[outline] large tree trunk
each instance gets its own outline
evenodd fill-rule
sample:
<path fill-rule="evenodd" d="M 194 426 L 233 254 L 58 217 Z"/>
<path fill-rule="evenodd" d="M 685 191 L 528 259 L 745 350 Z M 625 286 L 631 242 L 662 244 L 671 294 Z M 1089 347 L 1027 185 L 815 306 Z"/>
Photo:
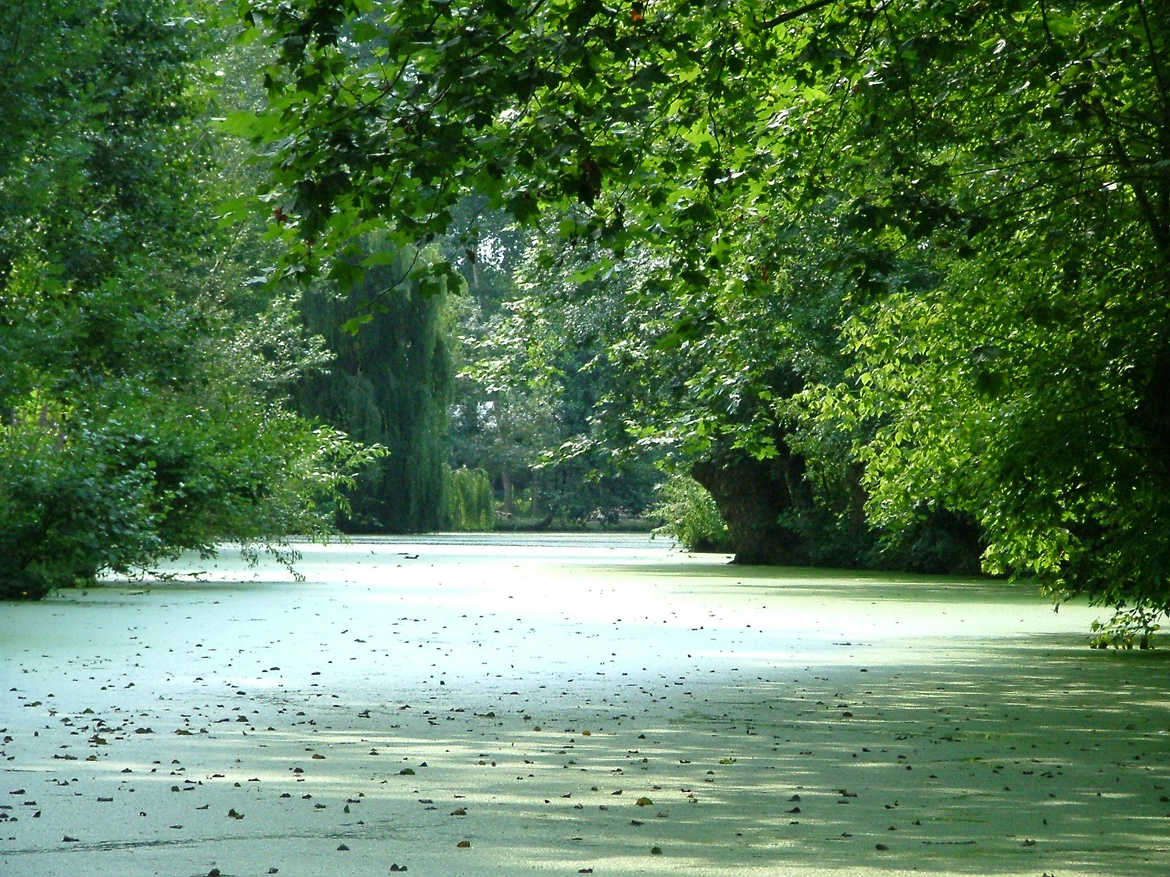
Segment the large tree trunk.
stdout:
<path fill-rule="evenodd" d="M 503 496 L 503 508 L 508 516 L 512 516 L 515 512 L 515 501 L 514 488 L 510 471 L 505 463 L 500 470 L 501 491 Z"/>
<path fill-rule="evenodd" d="M 798 455 L 790 454 L 759 460 L 740 450 L 719 451 L 708 459 L 693 464 L 691 475 L 710 492 L 732 535 L 736 563 L 785 565 L 807 563 L 808 554 L 799 535 L 779 522 L 780 513 L 793 508 L 808 508 L 811 504 L 804 478 L 804 461 Z"/>

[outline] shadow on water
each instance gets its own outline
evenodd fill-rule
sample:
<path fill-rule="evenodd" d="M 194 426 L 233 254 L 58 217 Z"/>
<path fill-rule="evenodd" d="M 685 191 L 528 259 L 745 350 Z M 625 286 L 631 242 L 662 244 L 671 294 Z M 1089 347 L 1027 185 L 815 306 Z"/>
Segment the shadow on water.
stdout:
<path fill-rule="evenodd" d="M 685 563 L 641 565 L 635 568 L 616 566 L 605 567 L 604 571 L 614 575 L 628 574 L 636 570 L 637 574 L 654 576 L 667 581 L 702 580 L 704 588 L 733 589 L 741 591 L 780 591 L 815 598 L 846 599 L 874 599 L 875 592 L 888 599 L 912 601 L 954 601 L 958 589 L 964 601 L 982 601 L 997 602 L 1020 599 L 1036 600 L 1041 597 L 1035 586 L 1027 582 L 1013 583 L 1004 579 L 930 575 L 894 572 L 875 572 L 841 569 L 801 567 L 750 566 L 698 561 Z"/>
<path fill-rule="evenodd" d="M 15 611 L 8 625 L 27 639 L 4 639 L 8 788 L 12 815 L 34 798 L 45 817 L 8 824 L 0 855 L 21 877 L 104 868 L 103 873 L 208 873 L 192 864 L 230 855 L 289 873 L 338 873 L 340 841 L 366 862 L 406 862 L 415 874 L 531 872 L 750 874 L 923 873 L 1164 877 L 1170 850 L 1170 652 L 1093 653 L 1073 626 L 1044 633 L 1034 611 L 1019 630 L 949 636 L 928 625 L 921 635 L 865 643 L 871 625 L 848 642 L 833 641 L 837 627 L 810 634 L 724 611 L 733 593 L 755 612 L 766 594 L 778 620 L 795 615 L 775 594 L 794 594 L 823 614 L 861 617 L 856 601 L 927 604 L 930 626 L 942 602 L 990 607 L 1039 599 L 1005 582 L 781 568 L 747 568 L 685 561 L 636 565 L 610 563 L 575 572 L 579 592 L 548 591 L 541 571 L 536 591 L 565 614 L 543 615 L 503 599 L 496 579 L 460 586 L 449 604 L 419 596 L 439 578 L 420 565 L 408 588 L 390 579 L 360 601 L 349 584 L 223 581 L 95 591 Z M 639 588 L 650 595 L 628 628 L 610 622 Z M 571 606 L 591 587 L 591 600 L 613 600 L 593 617 Z M 677 621 L 677 594 L 711 604 Z M 402 543 L 389 543 L 382 568 L 396 562 Z M 454 843 L 463 837 L 475 842 L 465 859 Z M 778 659 L 743 660 L 749 648 Z M 63 830 L 82 838 L 63 846 Z"/>
<path fill-rule="evenodd" d="M 404 859 L 425 874 L 430 837 L 473 837 L 480 873 L 543 865 L 626 875 L 685 867 L 712 874 L 729 865 L 772 873 L 829 873 L 865 867 L 878 873 L 1037 874 L 1083 873 L 1162 877 L 1170 851 L 1170 702 L 1165 695 L 1170 653 L 1095 653 L 1073 647 L 1065 634 L 1024 639 L 960 643 L 942 663 L 931 660 L 826 671 L 818 667 L 684 680 L 677 693 L 654 693 L 647 677 L 639 699 L 607 702 L 601 685 L 541 695 L 541 678 L 512 693 L 466 690 L 406 706 L 373 695 L 336 697 L 308 690 L 257 692 L 247 700 L 242 738 L 229 703 L 194 719 L 181 775 L 148 777 L 149 761 L 103 754 L 101 763 L 27 765 L 94 777 L 82 786 L 92 795 L 129 764 L 138 783 L 184 783 L 168 803 L 187 830 L 169 839 L 115 835 L 78 844 L 73 855 L 94 855 L 149 846 L 226 849 L 237 843 L 345 842 L 353 849 Z M 223 820 L 229 806 L 248 812 L 247 825 Z M 664 850 L 660 869 L 646 859 L 651 844 Z M 39 847 L 9 848 L 8 854 L 37 856 Z M 446 874 L 452 863 L 440 855 L 433 865 Z M 210 804 L 211 820 L 190 811 Z"/>
<path fill-rule="evenodd" d="M 668 818 L 637 829 L 677 857 L 711 870 L 727 859 L 796 869 L 814 864 L 829 871 L 867 866 L 879 871 L 943 871 L 973 874 L 1028 873 L 1163 874 L 1170 855 L 1170 703 L 1166 696 L 1170 654 L 1096 654 L 1070 649 L 1067 637 L 1050 636 L 1018 645 L 973 645 L 945 665 L 905 664 L 847 678 L 759 678 L 707 693 L 703 704 L 650 731 L 609 768 L 625 779 L 646 771 L 668 807 Z M 599 744 L 575 738 L 572 751 L 583 764 L 582 750 Z M 687 792 L 697 795 L 698 804 L 687 804 Z"/>

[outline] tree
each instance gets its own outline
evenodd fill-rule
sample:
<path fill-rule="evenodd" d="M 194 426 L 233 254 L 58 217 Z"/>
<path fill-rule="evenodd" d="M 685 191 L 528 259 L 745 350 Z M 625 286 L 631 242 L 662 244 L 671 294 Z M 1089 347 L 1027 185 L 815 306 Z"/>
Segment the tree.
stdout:
<path fill-rule="evenodd" d="M 448 441 L 451 460 L 455 466 L 482 468 L 497 487 L 503 515 L 510 518 L 518 512 L 517 494 L 532 487 L 533 468 L 544 449 L 555 440 L 554 412 L 550 401 L 526 388 L 523 380 L 511 380 L 502 365 L 512 363 L 518 351 L 511 328 L 510 303 L 519 297 L 514 272 L 523 257 L 527 239 L 504 212 L 488 210 L 484 197 L 469 196 L 455 205 L 453 226 L 441 241 L 445 257 L 460 270 L 467 294 L 455 302 L 457 340 L 452 351 L 457 364 Z"/>
<path fill-rule="evenodd" d="M 495 505 L 490 479 L 484 470 L 461 467 L 457 469 L 445 468 L 444 507 L 441 522 L 442 528 L 457 531 L 488 531 L 494 529 L 496 516 Z"/>
<path fill-rule="evenodd" d="M 1154 618 L 1170 609 L 1167 485 L 1168 279 L 1170 275 L 1170 87 L 1165 61 L 1170 33 L 1166 5 L 1140 2 L 1085 5 L 1022 3 L 996 9 L 969 7 L 952 19 L 923 3 L 916 17 L 887 22 L 867 50 L 866 63 L 885 72 L 851 110 L 877 135 L 859 155 L 870 171 L 854 177 L 853 209 L 875 209 L 881 229 L 916 249 L 936 278 L 929 288 L 911 294 L 899 289 L 866 307 L 848 337 L 859 358 L 851 391 L 856 411 L 878 423 L 877 435 L 863 448 L 875 515 L 892 522 L 914 513 L 908 495 L 920 503 L 939 502 L 978 516 L 989 541 L 984 563 L 992 571 L 1034 574 L 1059 600 L 1080 592 L 1113 607 L 1132 606 L 1097 642 L 1146 643 Z"/>
<path fill-rule="evenodd" d="M 101 571 L 127 572 L 188 548 L 211 553 L 220 539 L 268 547 L 287 559 L 281 543 L 288 533 L 323 534 L 338 488 L 369 455 L 339 435 L 293 416 L 283 403 L 282 375 L 298 369 L 313 356 L 289 328 L 286 311 L 264 309 L 247 320 L 227 308 L 228 291 L 216 286 L 219 245 L 210 210 L 217 193 L 214 142 L 200 135 L 194 120 L 206 120 L 209 90 L 199 78 L 197 62 L 211 47 L 186 6 L 166 1 L 97 3 L 86 0 L 49 4 L 24 0 L 0 21 L 5 70 L 0 133 L 0 532 L 0 595 L 38 598 L 51 588 L 91 581 Z M 275 329 L 292 345 L 273 344 L 267 356 L 257 352 L 258 334 Z"/>
<path fill-rule="evenodd" d="M 461 367 L 453 416 L 452 451 L 457 464 L 484 466 L 499 484 L 504 514 L 511 516 L 520 511 L 516 494 L 527 494 L 524 519 L 532 524 L 580 526 L 593 520 L 609 526 L 645 510 L 658 477 L 649 459 L 620 461 L 592 440 L 599 397 L 612 375 L 606 346 L 617 310 L 615 297 L 602 284 L 580 285 L 569 281 L 569 275 L 583 267 L 578 256 L 562 253 L 560 263 L 551 263 L 549 239 L 516 227 L 505 213 L 486 210 L 483 198 L 471 198 L 459 204 L 456 226 L 447 237 L 448 251 L 468 282 L 468 297 L 460 311 Z M 482 253 L 465 248 L 473 240 Z"/>
<path fill-rule="evenodd" d="M 344 291 L 328 288 L 305 291 L 301 309 L 310 331 L 324 336 L 336 360 L 327 368 L 300 381 L 295 394 L 302 411 L 340 428 L 357 440 L 386 448 L 389 454 L 357 479 L 340 523 L 345 531 L 412 532 L 438 529 L 442 524 L 447 425 L 452 376 L 444 292 L 424 293 L 415 282 L 369 303 L 411 268 L 412 263 L 434 260 L 435 253 L 387 250 L 371 238 L 366 259 L 381 264 L 364 274 L 362 282 Z M 343 327 L 353 319 L 364 321 L 359 331 L 348 331 Z"/>
<path fill-rule="evenodd" d="M 809 451 L 846 447 L 811 463 L 863 464 L 869 518 L 897 535 L 925 515 L 971 515 L 985 532 L 987 569 L 1034 576 L 1059 600 L 1077 593 L 1137 612 L 1138 639 L 1169 606 L 1167 519 L 1167 255 L 1170 251 L 1170 74 L 1165 65 L 1170 17 L 1163 2 L 1058 3 L 1045 1 L 917 0 L 896 4 L 812 2 L 781 9 L 749 0 L 698 5 L 668 0 L 628 10 L 569 0 L 460 6 L 416 0 L 376 7 L 360 0 L 252 3 L 251 20 L 272 30 L 281 57 L 269 72 L 271 111 L 249 129 L 279 142 L 275 182 L 296 220 L 294 258 L 308 263 L 341 249 L 364 222 L 382 222 L 407 241 L 442 233 L 456 198 L 475 189 L 525 222 L 554 207 L 564 240 L 592 240 L 620 259 L 643 247 L 650 275 L 639 310 L 650 346 L 635 349 L 643 374 L 661 375 L 649 349 L 691 362 L 682 381 L 641 382 L 659 391 L 620 423 L 635 421 L 644 441 L 694 437 L 717 453 L 792 462 L 796 492 L 811 490 Z M 826 296 L 838 345 L 830 368 L 806 368 L 798 330 L 816 309 L 783 310 L 808 290 Z"/>

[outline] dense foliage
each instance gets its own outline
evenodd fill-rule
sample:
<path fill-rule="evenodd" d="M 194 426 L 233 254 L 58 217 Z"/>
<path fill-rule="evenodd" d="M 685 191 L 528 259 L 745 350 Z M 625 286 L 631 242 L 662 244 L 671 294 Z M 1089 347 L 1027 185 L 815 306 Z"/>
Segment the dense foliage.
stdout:
<path fill-rule="evenodd" d="M 447 475 L 445 438 L 453 372 L 446 339 L 450 332 L 444 310 L 445 292 L 423 293 L 415 282 L 395 285 L 412 263 L 434 259 L 434 253 L 386 250 L 370 239 L 366 259 L 382 262 L 347 290 L 315 289 L 303 294 L 301 310 L 309 330 L 324 337 L 335 358 L 328 368 L 300 380 L 295 393 L 301 410 L 345 431 L 356 440 L 384 447 L 389 453 L 357 478 L 339 525 L 349 532 L 414 532 L 438 529 L 442 524 L 443 492 Z M 364 322 L 359 332 L 347 331 L 342 327 L 354 319 Z"/>
<path fill-rule="evenodd" d="M 366 456 L 342 436 L 292 415 L 281 402 L 287 377 L 317 361 L 286 306 L 259 301 L 238 281 L 242 272 L 227 256 L 231 243 L 216 231 L 210 206 L 223 194 L 219 147 L 204 131 L 215 85 L 199 62 L 211 52 L 210 32 L 186 5 L 163 0 L 18 2 L 0 17 L 0 550 L 0 597 L 42 597 L 50 588 L 91 581 L 102 570 L 124 572 L 187 548 L 210 552 L 220 539 L 279 549 L 287 533 L 324 533 L 339 488 Z"/>
<path fill-rule="evenodd" d="M 845 333 L 857 358 L 844 406 L 877 426 L 863 449 L 873 512 L 886 523 L 906 519 L 917 503 L 934 502 L 977 515 L 986 535 L 985 566 L 994 572 L 1031 572 L 1059 598 L 1082 592 L 1107 605 L 1136 607 L 1137 634 L 1170 605 L 1170 508 L 1168 498 L 1170 272 L 1170 73 L 1164 65 L 1170 43 L 1170 18 L 1165 2 L 1093 4 L 1018 3 L 999 8 L 960 7 L 958 17 L 927 4 L 881 29 L 867 47 L 864 62 L 883 71 L 880 85 L 862 89 L 848 108 L 871 138 L 847 143 L 861 163 L 839 173 L 850 195 L 848 214 L 876 224 L 888 249 L 912 247 L 927 274 L 921 287 L 898 282 L 861 307 Z M 1123 627 L 1116 632 L 1124 644 L 1132 634 Z"/>
<path fill-rule="evenodd" d="M 734 546 L 731 535 L 710 493 L 691 477 L 683 475 L 674 475 L 659 486 L 657 503 L 651 508 L 651 513 L 664 522 L 654 530 L 656 535 L 672 536 L 686 550 L 700 552 L 731 552 Z"/>
<path fill-rule="evenodd" d="M 578 527 L 599 522 L 603 527 L 626 525 L 645 511 L 659 477 L 648 454 L 622 461 L 596 440 L 599 427 L 596 418 L 600 398 L 616 377 L 608 350 L 618 298 L 600 284 L 579 285 L 567 279 L 572 272 L 564 265 L 558 270 L 547 265 L 548 242 L 530 229 L 520 229 L 502 212 L 484 210 L 484 198 L 467 198 L 455 208 L 455 225 L 444 239 L 445 249 L 465 280 L 467 294 L 459 300 L 457 355 L 460 361 L 449 441 L 456 464 L 483 467 L 498 485 L 505 527 Z"/>
<path fill-rule="evenodd" d="M 495 500 L 490 479 L 484 470 L 462 467 L 453 470 L 445 466 L 442 516 L 440 522 L 442 529 L 456 531 L 488 531 L 494 529 L 496 516 Z"/>
<path fill-rule="evenodd" d="M 628 361 L 638 405 L 612 419 L 630 439 L 663 444 L 724 471 L 769 460 L 780 462 L 761 474 L 796 503 L 831 469 L 847 474 L 824 483 L 849 495 L 839 519 L 852 522 L 858 507 L 893 538 L 932 514 L 974 519 L 983 533 L 987 569 L 1034 576 L 1059 599 L 1081 592 L 1114 607 L 1137 607 L 1139 627 L 1170 607 L 1168 279 L 1170 275 L 1170 13 L 1164 1 L 916 0 L 881 4 L 827 0 L 785 6 L 745 0 L 696 4 L 673 0 L 610 6 L 589 0 L 456 4 L 427 0 L 377 4 L 364 0 L 257 0 L 243 5 L 250 22 L 271 32 L 279 60 L 267 70 L 271 110 L 235 126 L 276 144 L 275 190 L 290 218 L 293 264 L 313 268 L 374 221 L 408 244 L 444 232 L 458 197 L 477 190 L 524 222 L 552 215 L 565 247 L 583 239 L 640 264 L 623 312 L 641 333 Z"/>

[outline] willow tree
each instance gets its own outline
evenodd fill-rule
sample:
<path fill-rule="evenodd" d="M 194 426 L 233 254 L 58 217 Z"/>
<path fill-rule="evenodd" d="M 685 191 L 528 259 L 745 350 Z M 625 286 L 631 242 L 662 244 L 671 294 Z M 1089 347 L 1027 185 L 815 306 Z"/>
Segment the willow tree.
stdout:
<path fill-rule="evenodd" d="M 335 358 L 328 368 L 301 382 L 296 393 L 301 410 L 345 431 L 359 441 L 380 445 L 390 452 L 356 480 L 340 522 L 349 531 L 410 532 L 436 529 L 443 525 L 447 421 L 453 374 L 447 339 L 447 316 L 442 288 L 426 288 L 416 281 L 400 282 L 413 265 L 435 259 L 432 252 L 380 250 L 376 242 L 369 240 L 367 262 L 379 264 L 343 293 L 324 287 L 304 293 L 301 309 L 308 329 L 324 336 Z"/>

